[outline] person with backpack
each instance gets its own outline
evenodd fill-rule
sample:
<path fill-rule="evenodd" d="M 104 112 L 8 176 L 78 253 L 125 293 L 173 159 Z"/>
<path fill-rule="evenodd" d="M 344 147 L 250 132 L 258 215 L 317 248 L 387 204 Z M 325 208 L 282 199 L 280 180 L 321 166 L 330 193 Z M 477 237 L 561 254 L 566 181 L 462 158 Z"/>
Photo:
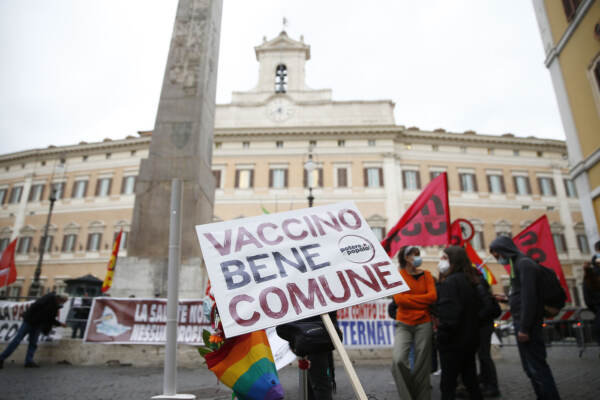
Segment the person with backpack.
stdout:
<path fill-rule="evenodd" d="M 543 338 L 542 325 L 545 312 L 542 286 L 549 275 L 543 270 L 548 269 L 541 266 L 531 258 L 520 252 L 511 238 L 504 236 L 500 236 L 493 240 L 490 246 L 490 253 L 503 265 L 509 265 L 511 283 L 509 301 L 519 353 L 524 371 L 529 378 L 538 399 L 560 399 L 559 393 L 549 365 L 546 360 L 546 350 Z M 553 275 L 557 282 L 556 276 L 553 271 L 549 270 Z"/>
<path fill-rule="evenodd" d="M 475 355 L 479 345 L 479 329 L 480 323 L 479 314 L 482 308 L 482 302 L 477 291 L 477 286 L 480 281 L 476 271 L 472 266 L 465 249 L 459 246 L 450 246 L 443 251 L 438 267 L 440 272 L 438 300 L 436 306 L 438 321 L 437 337 L 442 369 L 440 387 L 443 400 L 456 398 L 457 378 L 461 376 L 469 396 L 471 400 L 483 399 L 477 376 Z"/>

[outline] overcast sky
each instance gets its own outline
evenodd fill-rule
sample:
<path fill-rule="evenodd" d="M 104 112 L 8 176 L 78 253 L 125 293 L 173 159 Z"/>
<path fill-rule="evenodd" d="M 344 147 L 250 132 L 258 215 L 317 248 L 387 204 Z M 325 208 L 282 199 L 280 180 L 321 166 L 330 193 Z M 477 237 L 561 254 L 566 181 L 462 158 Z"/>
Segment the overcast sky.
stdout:
<path fill-rule="evenodd" d="M 427 129 L 443 128 L 455 132 L 471 130 L 487 134 L 513 133 L 519 136 L 534 136 L 565 140 L 549 73 L 543 64 L 545 58 L 531 0 L 386 0 L 366 1 L 344 0 L 224 0 L 218 79 L 217 103 L 229 103 L 231 91 L 250 90 L 257 82 L 258 67 L 253 48 L 261 43 L 264 35 L 271 39 L 281 31 L 284 16 L 290 21 L 286 32 L 296 40 L 302 34 L 311 48 L 311 60 L 307 63 L 306 78 L 310 88 L 332 88 L 334 100 L 390 99 L 395 102 L 396 124 Z M 0 8 L 0 154 L 34 148 L 120 138 L 153 128 L 176 8 L 177 0 L 1 0 Z"/>

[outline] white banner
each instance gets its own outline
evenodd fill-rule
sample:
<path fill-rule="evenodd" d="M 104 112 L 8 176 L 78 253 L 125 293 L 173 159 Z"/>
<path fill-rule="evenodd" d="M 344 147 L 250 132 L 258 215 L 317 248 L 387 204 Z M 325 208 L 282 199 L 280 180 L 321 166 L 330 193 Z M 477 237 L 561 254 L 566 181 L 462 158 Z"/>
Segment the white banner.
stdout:
<path fill-rule="evenodd" d="M 22 317 L 25 312 L 34 301 L 33 300 L 24 302 L 0 301 L 0 343 L 10 342 L 15 336 L 22 324 Z M 62 337 L 62 329 L 56 329 L 56 327 L 51 330 L 49 335 L 40 334 L 38 341 L 38 343 L 45 343 L 60 340 Z M 68 314 L 70 306 L 70 302 L 66 302 L 60 310 L 57 319 L 64 323 Z"/>
<path fill-rule="evenodd" d="M 195 226 L 226 336 L 230 337 L 343 308 L 405 291 L 409 289 L 354 204 L 347 202 L 280 213 Z"/>

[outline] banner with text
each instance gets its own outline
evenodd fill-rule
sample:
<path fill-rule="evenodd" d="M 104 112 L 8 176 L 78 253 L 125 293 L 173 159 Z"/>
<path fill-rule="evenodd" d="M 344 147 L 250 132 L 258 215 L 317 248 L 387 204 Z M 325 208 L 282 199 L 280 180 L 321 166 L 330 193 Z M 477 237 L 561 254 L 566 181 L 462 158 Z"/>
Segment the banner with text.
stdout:
<path fill-rule="evenodd" d="M 124 299 L 104 297 L 96 297 L 93 301 L 87 323 L 84 341 L 120 344 L 164 344 L 166 340 L 167 299 L 146 299 L 128 298 Z M 206 317 L 207 313 L 203 308 L 204 304 L 202 300 L 179 300 L 177 322 L 178 342 L 193 345 L 203 345 L 202 332 L 205 328 L 210 330 L 210 322 Z"/>
<path fill-rule="evenodd" d="M 343 333 L 344 346 L 348 348 L 365 348 L 372 349 L 393 347 L 394 335 L 394 320 L 389 317 L 387 310 L 390 299 L 381 299 L 343 309 L 337 311 L 338 326 Z"/>
<path fill-rule="evenodd" d="M 401 275 L 381 246 L 354 203 L 347 202 L 197 226 L 197 233 L 226 336 L 230 337 L 354 305 L 409 290 Z"/>
<path fill-rule="evenodd" d="M 22 324 L 22 317 L 25 312 L 34 301 L 33 300 L 24 302 L 0 301 L 0 343 L 10 342 L 14 337 Z M 37 343 L 46 343 L 56 341 L 62 338 L 62 329 L 53 328 L 48 336 L 41 334 Z M 61 309 L 59 313 L 58 320 L 65 323 L 69 310 L 70 302 L 66 302 Z"/>

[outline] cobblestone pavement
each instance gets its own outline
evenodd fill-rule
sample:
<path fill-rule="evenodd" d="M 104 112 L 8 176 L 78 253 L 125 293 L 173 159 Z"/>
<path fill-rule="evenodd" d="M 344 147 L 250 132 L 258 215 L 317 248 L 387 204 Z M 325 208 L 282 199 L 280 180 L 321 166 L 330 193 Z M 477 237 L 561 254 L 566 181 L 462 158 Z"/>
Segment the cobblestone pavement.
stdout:
<path fill-rule="evenodd" d="M 98 400 L 111 399 L 148 399 L 162 392 L 162 368 L 139 368 L 128 366 L 113 366 L 81 367 L 66 365 L 44 365 L 39 369 L 24 369 L 21 364 L 9 363 L 0 372 L 0 399 L 5 400 L 25 399 L 29 400 L 78 399 Z M 578 358 L 578 350 L 572 347 L 553 347 L 548 350 L 550 363 L 563 399 L 600 399 L 600 351 L 597 347 L 586 350 L 582 358 Z M 501 358 L 496 361 L 503 399 L 527 400 L 535 398 L 529 382 L 522 370 L 515 347 L 504 347 L 501 351 Z M 398 399 L 389 366 L 390 360 L 356 361 L 355 368 L 370 400 Z M 222 385 L 217 383 L 216 379 L 204 366 L 197 369 L 180 369 L 178 373 L 178 392 L 195 394 L 198 399 L 231 399 L 230 391 Z M 280 378 L 286 392 L 286 399 L 298 400 L 298 369 L 292 365 L 280 370 Z M 333 399 L 338 400 L 354 399 L 353 391 L 343 367 L 340 363 L 336 368 L 337 392 Z M 439 399 L 439 376 L 432 376 L 433 399 Z"/>

